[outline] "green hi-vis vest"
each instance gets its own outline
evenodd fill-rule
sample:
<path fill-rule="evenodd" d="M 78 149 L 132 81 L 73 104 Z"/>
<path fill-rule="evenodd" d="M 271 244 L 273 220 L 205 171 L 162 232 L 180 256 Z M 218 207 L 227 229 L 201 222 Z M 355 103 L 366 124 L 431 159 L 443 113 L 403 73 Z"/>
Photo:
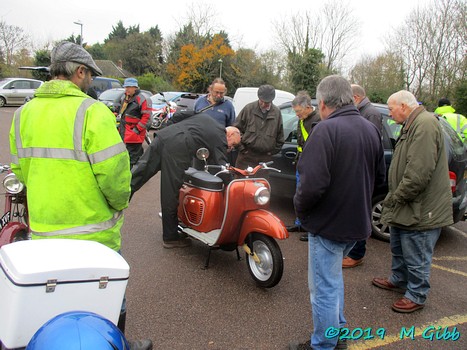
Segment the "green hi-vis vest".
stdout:
<path fill-rule="evenodd" d="M 303 120 L 300 119 L 299 122 L 300 128 L 304 141 L 306 141 L 309 135 L 304 125 Z M 302 152 L 302 147 L 300 146 L 297 147 L 298 152 Z"/>

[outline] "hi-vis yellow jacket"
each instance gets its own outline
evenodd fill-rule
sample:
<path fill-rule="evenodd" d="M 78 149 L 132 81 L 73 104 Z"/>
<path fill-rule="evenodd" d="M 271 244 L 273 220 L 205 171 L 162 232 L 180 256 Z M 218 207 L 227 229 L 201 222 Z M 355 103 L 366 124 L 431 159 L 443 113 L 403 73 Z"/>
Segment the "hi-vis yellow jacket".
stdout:
<path fill-rule="evenodd" d="M 13 171 L 26 186 L 30 222 L 33 238 L 63 238 L 92 240 L 102 243 L 111 248 L 118 251 L 121 245 L 120 229 L 123 223 L 123 215 L 122 210 L 128 206 L 131 176 L 128 153 L 115 126 L 115 117 L 105 105 L 90 98 L 69 80 L 52 80 L 44 84 L 37 90 L 33 99 L 15 112 L 10 132 L 11 167 Z"/>

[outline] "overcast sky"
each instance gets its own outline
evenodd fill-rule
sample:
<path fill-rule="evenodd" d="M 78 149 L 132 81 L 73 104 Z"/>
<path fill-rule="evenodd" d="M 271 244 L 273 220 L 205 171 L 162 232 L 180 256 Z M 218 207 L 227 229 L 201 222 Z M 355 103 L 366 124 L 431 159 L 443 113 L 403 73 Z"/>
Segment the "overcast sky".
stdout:
<path fill-rule="evenodd" d="M 21 27 L 34 41 L 34 49 L 41 48 L 47 43 L 68 37 L 72 34 L 79 35 L 81 27 L 73 22 L 81 22 L 83 26 L 83 38 L 88 44 L 102 43 L 120 19 L 126 27 L 140 24 L 140 31 L 147 31 L 150 27 L 158 25 L 164 37 L 177 31 L 186 22 L 187 12 L 195 0 L 139 0 L 135 1 L 97 0 L 62 1 L 54 0 L 3 0 L 0 9 L 0 19 L 8 24 Z M 282 21 L 301 11 L 319 11 L 327 1 L 287 0 L 283 1 L 239 0 L 228 1 L 200 0 L 195 4 L 207 4 L 215 15 L 212 19 L 217 26 L 227 32 L 235 49 L 240 45 L 261 51 L 274 47 L 274 33 L 271 21 Z M 418 6 L 424 6 L 434 0 L 351 0 L 348 5 L 352 7 L 354 14 L 361 23 L 361 42 L 353 56 L 358 58 L 363 54 L 374 55 L 384 50 L 384 37 L 394 28 L 398 27 L 412 10 Z"/>

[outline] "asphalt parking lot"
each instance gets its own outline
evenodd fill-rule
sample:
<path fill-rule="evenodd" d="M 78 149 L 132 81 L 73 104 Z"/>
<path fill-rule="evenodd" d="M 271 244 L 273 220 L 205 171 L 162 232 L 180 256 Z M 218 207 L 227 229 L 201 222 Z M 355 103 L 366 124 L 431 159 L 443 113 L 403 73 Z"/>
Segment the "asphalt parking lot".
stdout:
<path fill-rule="evenodd" d="M 202 269 L 207 251 L 202 243 L 195 241 L 190 248 L 167 250 L 162 248 L 161 223 L 157 215 L 160 210 L 159 197 L 159 176 L 155 176 L 137 193 L 125 213 L 125 223 L 123 227 L 123 254 L 131 266 L 127 295 L 128 313 L 126 334 L 129 339 L 152 338 L 155 349 L 286 349 L 290 341 L 305 341 L 311 332 L 311 314 L 307 282 L 307 244 L 298 240 L 299 235 L 292 232 L 289 239 L 280 242 L 285 264 L 283 279 L 276 287 L 266 290 L 256 287 L 248 272 L 244 259 L 237 261 L 235 252 L 213 251 L 209 270 Z M 366 256 L 363 265 L 344 271 L 346 304 L 345 311 L 348 324 L 349 349 L 467 349 L 467 222 L 462 222 L 442 230 L 434 255 L 431 283 L 432 288 L 424 309 L 411 314 L 398 314 L 391 310 L 392 303 L 400 296 L 396 292 L 381 290 L 371 285 L 372 277 L 384 277 L 389 274 L 391 254 L 387 243 L 372 239 L 368 240 Z M 3 122 L 0 131 L 0 162 L 9 162 L 8 135 L 14 108 L 0 108 L 0 117 Z M 290 224 L 295 216 L 290 202 L 274 199 L 271 208 L 286 224 Z"/>

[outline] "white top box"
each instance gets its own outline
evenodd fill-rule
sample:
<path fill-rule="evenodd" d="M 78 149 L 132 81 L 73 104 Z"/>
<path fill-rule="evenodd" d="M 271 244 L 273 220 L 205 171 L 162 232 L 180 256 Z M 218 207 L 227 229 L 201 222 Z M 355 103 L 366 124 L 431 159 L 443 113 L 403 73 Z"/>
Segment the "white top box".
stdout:
<path fill-rule="evenodd" d="M 4 246 L 0 250 L 0 265 L 13 284 L 22 285 L 46 283 L 49 279 L 56 279 L 58 283 L 62 282 L 98 280 L 104 275 L 111 280 L 115 279 L 128 278 L 129 274 L 129 265 L 120 254 L 98 242 L 82 240 L 58 239 L 40 239 L 15 242 Z"/>

